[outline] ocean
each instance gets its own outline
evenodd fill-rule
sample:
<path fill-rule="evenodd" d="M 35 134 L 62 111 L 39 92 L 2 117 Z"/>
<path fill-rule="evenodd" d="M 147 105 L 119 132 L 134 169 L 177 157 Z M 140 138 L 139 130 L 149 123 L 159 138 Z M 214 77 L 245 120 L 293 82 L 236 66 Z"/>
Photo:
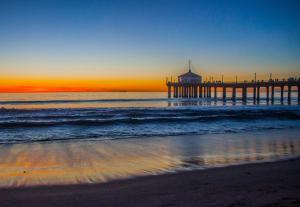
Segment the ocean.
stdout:
<path fill-rule="evenodd" d="M 281 104 L 278 92 L 275 96 L 275 102 L 272 104 L 263 99 L 259 103 L 255 103 L 249 98 L 245 104 L 239 98 L 236 102 L 208 99 L 168 99 L 166 93 L 113 92 L 109 93 L 92 92 L 88 93 L 0 93 L 0 186 L 15 186 L 104 182 L 110 180 L 142 175 L 174 172 L 182 170 L 200 169 L 252 162 L 269 161 L 299 156 L 300 152 L 300 108 L 294 93 L 290 105 L 285 101 Z M 260 97 L 265 97 L 263 92 Z"/>

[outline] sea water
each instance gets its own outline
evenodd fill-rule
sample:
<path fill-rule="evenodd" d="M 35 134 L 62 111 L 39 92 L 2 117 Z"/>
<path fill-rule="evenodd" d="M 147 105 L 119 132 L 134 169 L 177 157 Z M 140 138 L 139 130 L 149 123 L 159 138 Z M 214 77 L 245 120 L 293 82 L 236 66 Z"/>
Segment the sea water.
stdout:
<path fill-rule="evenodd" d="M 290 105 L 285 101 L 281 102 L 277 93 L 273 105 L 264 98 L 258 103 L 249 98 L 245 104 L 239 98 L 236 102 L 211 99 L 166 99 L 166 93 L 130 93 L 126 92 L 102 93 L 19 93 L 0 94 L 0 186 L 11 186 L 100 182 L 116 179 L 148 174 L 157 174 L 185 170 L 198 169 L 251 162 L 275 160 L 299 156 L 300 152 L 300 107 L 294 94 Z"/>

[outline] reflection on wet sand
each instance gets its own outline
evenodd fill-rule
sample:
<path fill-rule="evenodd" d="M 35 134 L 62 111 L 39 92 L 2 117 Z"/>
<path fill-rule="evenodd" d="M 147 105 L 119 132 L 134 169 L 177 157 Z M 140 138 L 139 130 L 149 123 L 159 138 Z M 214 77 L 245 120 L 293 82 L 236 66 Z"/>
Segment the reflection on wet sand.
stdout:
<path fill-rule="evenodd" d="M 0 187 L 11 186 L 61 184 L 104 182 L 115 179 L 125 178 L 142 175 L 155 174 L 179 170 L 204 168 L 228 165 L 249 162 L 272 160 L 300 155 L 300 145 L 299 130 L 281 130 L 243 134 L 220 134 L 200 136 L 162 137 L 163 138 L 132 139 L 99 141 L 61 142 L 6 145 L 0 145 Z"/>
<path fill-rule="evenodd" d="M 159 142 L 141 144 L 126 140 L 128 141 L 74 142 L 41 143 L 27 144 L 19 144 L 15 145 L 1 146 L 0 183 L 1 186 L 14 186 L 25 185 L 48 184 L 86 183 L 95 182 L 102 182 L 116 178 L 121 178 L 149 173 L 153 174 L 161 170 L 167 170 L 178 164 L 177 158 L 172 158 L 167 148 L 169 144 L 165 142 L 163 147 L 158 147 Z"/>

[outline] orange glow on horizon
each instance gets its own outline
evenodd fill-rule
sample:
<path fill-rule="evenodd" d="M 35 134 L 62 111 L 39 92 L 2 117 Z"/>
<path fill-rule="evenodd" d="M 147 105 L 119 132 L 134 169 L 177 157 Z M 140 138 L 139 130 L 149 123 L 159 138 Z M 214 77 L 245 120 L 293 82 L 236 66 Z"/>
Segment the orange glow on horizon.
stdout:
<path fill-rule="evenodd" d="M 0 78 L 0 92 L 4 93 L 25 92 L 150 92 L 154 92 L 166 91 L 165 81 L 157 79 L 143 79 L 139 80 L 133 79 L 116 79 L 112 80 L 104 79 L 72 79 L 68 80 L 60 79 L 9 79 L 1 80 Z"/>
<path fill-rule="evenodd" d="M 81 77 L 75 76 L 69 77 L 63 76 L 59 77 L 58 75 L 45 77 L 45 76 L 37 77 L 39 76 L 0 76 L 0 93 L 37 92 L 166 92 L 167 88 L 165 82 L 165 77 L 168 76 L 170 81 L 172 74 L 173 80 L 177 80 L 177 76 L 186 71 L 181 70 L 164 74 L 147 77 L 144 76 L 140 77 L 135 76 L 135 75 L 123 77 L 118 77 L 108 76 L 100 78 L 87 77 Z M 202 75 L 202 81 L 214 80 L 219 81 L 222 79 L 222 74 L 225 82 L 235 82 L 235 75 L 229 72 L 226 72 L 218 74 L 211 74 L 206 71 L 193 71 L 196 73 Z M 254 78 L 253 74 L 243 73 L 239 73 L 238 78 L 238 82 L 246 80 L 250 81 Z M 285 78 L 297 76 L 297 73 L 279 73 L 273 74 L 273 78 Z M 257 74 L 257 80 L 266 80 L 269 78 L 268 74 Z"/>

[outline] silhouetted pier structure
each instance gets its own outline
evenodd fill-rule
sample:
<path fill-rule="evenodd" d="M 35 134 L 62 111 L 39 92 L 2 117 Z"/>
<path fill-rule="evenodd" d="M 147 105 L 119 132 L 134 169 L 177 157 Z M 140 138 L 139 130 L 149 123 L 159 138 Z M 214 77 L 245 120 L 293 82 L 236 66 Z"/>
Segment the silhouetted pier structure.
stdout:
<path fill-rule="evenodd" d="M 265 88 L 266 94 L 265 100 L 269 101 L 274 102 L 275 89 L 280 88 L 280 98 L 283 103 L 284 99 L 284 93 L 287 88 L 287 100 L 289 104 L 291 101 L 291 94 L 295 91 L 291 89 L 293 87 L 297 88 L 298 98 L 298 103 L 300 103 L 300 79 L 290 78 L 292 79 L 284 80 L 286 79 L 280 80 L 276 79 L 276 80 L 271 79 L 267 81 L 254 81 L 234 82 L 210 81 L 202 83 L 193 83 L 177 82 L 167 81 L 168 93 L 168 98 L 205 98 L 218 99 L 217 92 L 219 88 L 221 88 L 222 94 L 222 99 L 225 100 L 227 99 L 227 90 L 231 88 L 232 94 L 231 98 L 234 102 L 237 98 L 237 89 L 242 89 L 242 95 L 241 99 L 245 102 L 248 98 L 248 94 L 247 96 L 248 89 L 252 89 L 253 93 L 252 100 L 259 102 L 262 97 L 260 94 L 261 89 Z M 214 93 L 212 98 L 212 89 Z"/>
<path fill-rule="evenodd" d="M 170 80 L 169 82 L 167 78 L 166 84 L 168 88 L 168 98 L 201 98 L 218 99 L 217 92 L 219 88 L 221 88 L 222 94 L 222 100 L 226 102 L 227 96 L 227 90 L 230 89 L 232 93 L 231 99 L 235 101 L 240 97 L 237 97 L 237 90 L 241 89 L 242 93 L 240 94 L 242 95 L 241 99 L 246 102 L 248 98 L 248 90 L 252 88 L 253 94 L 252 98 L 254 102 L 259 102 L 263 98 L 260 93 L 261 93 L 261 89 L 265 88 L 266 94 L 265 98 L 268 103 L 271 99 L 272 104 L 275 98 L 275 89 L 280 88 L 280 99 L 282 103 L 284 100 L 284 93 L 287 88 L 287 99 L 288 103 L 291 103 L 291 95 L 293 91 L 296 91 L 291 87 L 297 88 L 298 96 L 298 103 L 300 103 L 300 78 L 276 79 L 272 79 L 272 74 L 270 74 L 269 80 L 256 80 L 256 73 L 254 74 L 255 76 L 254 80 L 248 81 L 238 82 L 236 77 L 236 82 L 224 82 L 222 74 L 222 81 L 212 81 L 212 77 L 209 81 L 202 82 L 202 76 L 192 72 L 191 69 L 191 62 L 189 59 L 189 65 L 188 72 L 178 76 L 178 82 Z M 212 90 L 214 95 L 212 98 Z"/>

